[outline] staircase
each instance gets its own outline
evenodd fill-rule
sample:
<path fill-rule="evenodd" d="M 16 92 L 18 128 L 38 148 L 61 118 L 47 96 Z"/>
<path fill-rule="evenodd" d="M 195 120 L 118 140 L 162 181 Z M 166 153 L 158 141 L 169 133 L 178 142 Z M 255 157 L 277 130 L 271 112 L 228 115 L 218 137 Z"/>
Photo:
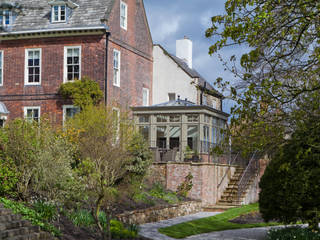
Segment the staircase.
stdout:
<path fill-rule="evenodd" d="M 10 210 L 5 208 L 0 203 L 0 239 L 3 240 L 52 240 L 54 239 L 50 234 L 45 232 L 41 232 L 39 226 L 32 226 L 30 222 L 25 220 L 21 220 L 21 216 L 13 214 Z"/>
<path fill-rule="evenodd" d="M 231 178 L 228 184 L 221 197 L 221 198 L 217 203 L 217 205 L 222 206 L 240 206 L 243 201 L 245 197 L 246 193 L 246 191 L 245 191 L 241 194 L 239 200 L 238 197 L 238 191 L 239 183 L 244 172 L 244 169 L 239 167 L 237 167 L 235 172 Z M 252 183 L 252 179 L 251 181 L 248 183 Z"/>

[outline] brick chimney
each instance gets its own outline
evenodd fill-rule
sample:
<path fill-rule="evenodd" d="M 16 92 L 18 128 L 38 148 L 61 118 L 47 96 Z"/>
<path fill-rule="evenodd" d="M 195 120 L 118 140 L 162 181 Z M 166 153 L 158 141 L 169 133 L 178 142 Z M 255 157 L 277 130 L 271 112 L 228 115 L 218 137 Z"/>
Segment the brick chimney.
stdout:
<path fill-rule="evenodd" d="M 192 69 L 192 41 L 185 36 L 184 39 L 178 40 L 176 42 L 176 57 L 177 57 L 183 60 L 188 66 L 188 67 Z"/>

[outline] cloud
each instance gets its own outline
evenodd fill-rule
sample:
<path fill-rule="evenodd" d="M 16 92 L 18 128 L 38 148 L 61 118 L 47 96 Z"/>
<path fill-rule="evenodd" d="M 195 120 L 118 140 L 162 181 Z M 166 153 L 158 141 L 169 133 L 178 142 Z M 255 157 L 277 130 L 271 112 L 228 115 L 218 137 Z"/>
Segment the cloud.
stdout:
<path fill-rule="evenodd" d="M 153 32 L 153 38 L 157 40 L 159 42 L 163 41 L 170 36 L 174 35 L 179 29 L 181 25 L 182 20 L 182 16 L 166 16 L 162 15 L 157 19 L 157 23 L 155 24 L 151 24 L 153 25 L 153 29 L 152 34 Z"/>

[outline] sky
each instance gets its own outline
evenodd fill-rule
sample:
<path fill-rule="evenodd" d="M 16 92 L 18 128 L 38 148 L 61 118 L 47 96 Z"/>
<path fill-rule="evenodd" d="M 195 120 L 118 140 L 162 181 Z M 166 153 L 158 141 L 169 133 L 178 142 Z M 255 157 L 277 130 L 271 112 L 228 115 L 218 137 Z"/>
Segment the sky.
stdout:
<path fill-rule="evenodd" d="M 205 37 L 205 30 L 210 27 L 211 17 L 217 15 L 224 14 L 224 6 L 225 0 L 144 0 L 148 20 L 154 44 L 160 44 L 169 52 L 175 54 L 175 45 L 177 39 L 181 39 L 185 36 L 193 41 L 193 68 L 199 72 L 205 79 L 211 83 L 218 77 L 222 77 L 230 81 L 234 81 L 233 74 L 227 71 L 224 71 L 224 67 L 219 59 L 217 53 L 211 56 L 208 54 L 209 48 L 213 43 L 215 39 L 209 39 Z M 223 58 L 228 59 L 234 54 L 239 55 L 242 51 L 240 47 L 222 50 L 220 53 Z M 231 103 L 225 100 L 224 111 L 229 112 L 230 110 Z"/>

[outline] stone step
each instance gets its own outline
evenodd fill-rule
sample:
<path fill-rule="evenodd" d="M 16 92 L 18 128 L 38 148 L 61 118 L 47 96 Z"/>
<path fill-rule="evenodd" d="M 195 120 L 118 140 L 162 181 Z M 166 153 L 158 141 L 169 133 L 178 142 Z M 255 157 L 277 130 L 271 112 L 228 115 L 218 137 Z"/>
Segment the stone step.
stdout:
<path fill-rule="evenodd" d="M 8 222 L 21 220 L 21 216 L 20 215 L 10 214 L 8 215 L 0 215 L 0 223 L 6 223 Z"/>
<path fill-rule="evenodd" d="M 241 206 L 242 204 L 242 202 L 240 201 L 218 201 L 217 205 L 233 206 Z"/>
<path fill-rule="evenodd" d="M 54 238 L 48 233 L 42 232 L 38 232 L 40 233 L 32 233 L 25 235 L 18 236 L 8 239 L 9 240 L 53 240 Z"/>
<path fill-rule="evenodd" d="M 0 235 L 0 239 L 9 239 L 13 237 L 16 237 L 22 235 L 26 235 L 34 233 L 39 233 L 40 231 L 40 227 L 38 226 L 29 226 L 27 227 L 21 227 L 19 228 L 6 230 L 1 232 Z"/>
<path fill-rule="evenodd" d="M 0 208 L 0 216 L 3 215 L 8 215 L 12 214 L 12 211 L 10 209 L 4 208 Z"/>
<path fill-rule="evenodd" d="M 0 231 L 2 231 L 12 229 L 23 227 L 32 226 L 30 222 L 26 220 L 17 220 L 19 221 L 15 221 L 4 223 L 0 223 Z"/>
<path fill-rule="evenodd" d="M 223 212 L 231 208 L 239 207 L 237 206 L 221 205 L 208 205 L 203 207 L 203 211 L 210 212 Z"/>

